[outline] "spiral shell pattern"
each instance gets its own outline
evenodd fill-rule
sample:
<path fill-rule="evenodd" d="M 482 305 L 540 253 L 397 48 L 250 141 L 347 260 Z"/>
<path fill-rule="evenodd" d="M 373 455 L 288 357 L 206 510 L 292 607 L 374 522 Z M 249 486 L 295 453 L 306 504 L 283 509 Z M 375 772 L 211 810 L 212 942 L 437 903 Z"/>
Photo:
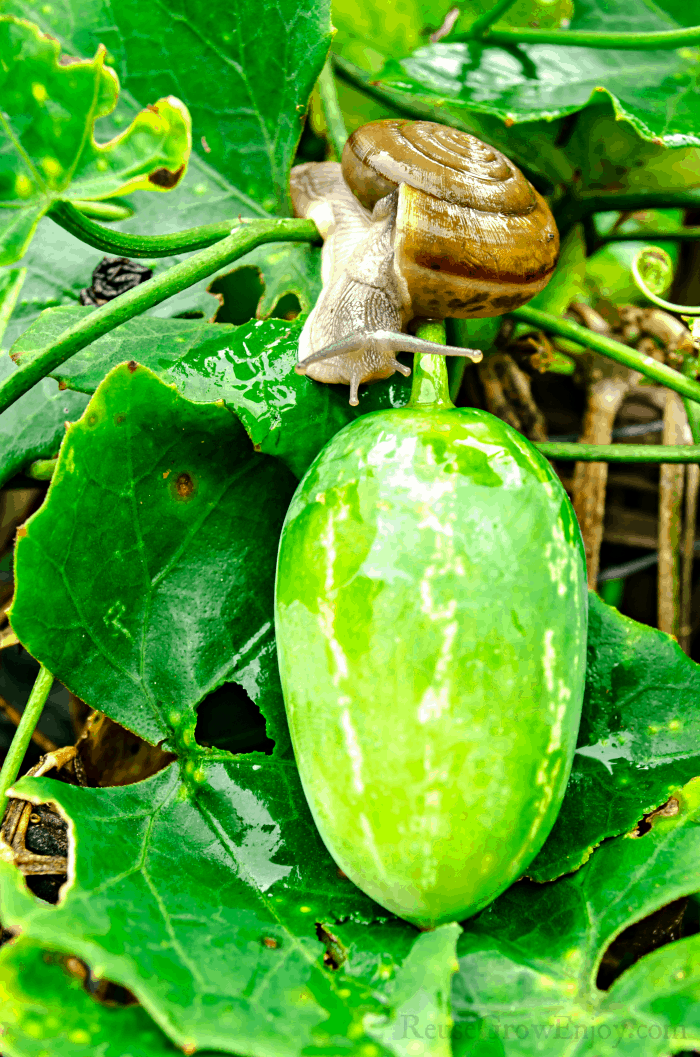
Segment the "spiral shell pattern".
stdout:
<path fill-rule="evenodd" d="M 501 214 L 523 213 L 533 209 L 535 191 L 517 167 L 501 153 L 469 134 L 432 122 L 388 119 L 371 123 L 360 128 L 349 138 L 342 156 L 343 176 L 362 204 L 369 208 L 402 183 L 456 205 Z"/>
<path fill-rule="evenodd" d="M 557 229 L 548 205 L 515 165 L 499 151 L 468 134 L 431 122 L 389 119 L 364 125 L 350 137 L 343 152 L 341 172 L 361 204 L 370 209 L 383 197 L 399 188 L 395 241 L 395 266 L 411 290 L 413 316 L 444 317 L 495 316 L 524 304 L 547 284 L 556 263 L 559 245 Z"/>

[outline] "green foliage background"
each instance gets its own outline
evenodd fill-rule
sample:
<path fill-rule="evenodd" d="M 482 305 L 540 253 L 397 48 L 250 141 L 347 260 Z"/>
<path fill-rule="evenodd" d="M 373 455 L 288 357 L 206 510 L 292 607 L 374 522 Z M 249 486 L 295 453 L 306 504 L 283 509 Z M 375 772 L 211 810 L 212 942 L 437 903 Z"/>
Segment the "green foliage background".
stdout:
<path fill-rule="evenodd" d="M 633 922 L 700 887 L 699 670 L 667 635 L 633 623 L 592 596 L 586 701 L 575 763 L 559 820 L 528 874 L 473 920 L 422 934 L 380 909 L 337 872 L 310 819 L 294 765 L 279 687 L 272 620 L 272 585 L 280 525 L 297 480 L 327 440 L 355 414 L 406 402 L 406 385 L 393 379 L 367 390 L 355 411 L 342 393 L 294 374 L 300 319 L 273 318 L 277 304 L 293 295 L 306 313 L 320 289 L 316 247 L 264 246 L 221 277 L 244 323 L 210 322 L 219 306 L 205 280 L 76 354 L 0 419 L 3 483 L 38 456 L 61 455 L 46 499 L 17 546 L 13 627 L 26 648 L 83 700 L 179 758 L 152 778 L 123 788 L 82 789 L 44 778 L 20 780 L 18 793 L 57 804 L 71 823 L 70 883 L 58 907 L 36 900 L 12 866 L 0 862 L 2 921 L 19 936 L 0 950 L 1 1048 L 10 1057 L 169 1054 L 181 1049 L 269 1057 L 303 1054 L 414 1057 L 638 1054 L 663 1055 L 700 1046 L 700 943 L 694 935 L 640 960 L 605 993 L 596 986 L 597 969 L 608 944 Z M 93 65 L 55 67 L 55 45 L 31 35 L 51 107 L 70 110 L 75 182 L 37 191 L 19 211 L 10 195 L 0 211 L 9 268 L 0 286 L 0 316 L 14 353 L 35 351 L 91 310 L 76 303 L 100 256 L 45 218 L 27 241 L 53 197 L 120 197 L 129 215 L 115 229 L 156 234 L 217 220 L 288 212 L 287 181 L 312 91 L 332 40 L 331 12 L 321 0 L 206 5 L 182 0 L 148 8 L 133 1 L 69 0 L 43 5 L 4 0 L 0 15 L 30 19 L 58 41 L 59 50 Z M 564 212 L 592 200 L 615 208 L 616 195 L 694 191 L 700 138 L 697 49 L 631 53 L 530 44 L 512 48 L 431 38 L 453 5 L 406 0 L 339 0 L 332 13 L 341 102 L 348 128 L 402 109 L 471 130 L 513 156 Z M 90 159 L 76 148 L 88 138 L 135 137 L 144 106 L 171 94 L 191 113 L 193 150 L 186 175 L 168 195 L 135 195 L 118 175 L 89 195 L 79 174 Z M 501 23 L 642 31 L 687 26 L 691 8 L 678 3 L 519 0 Z M 273 753 L 231 753 L 197 744 L 197 707 L 211 691 L 230 682 L 242 688 L 264 715 Z M 543 307 L 569 303 L 572 290 L 622 289 L 630 243 L 586 259 L 575 227 Z M 65 955 L 132 989 L 141 1006 L 114 1009 L 94 1002 L 68 972 Z M 59 70 L 89 70 L 122 87 L 116 106 L 80 110 L 81 86 Z M 27 77 L 12 110 L 0 85 L 7 143 L 21 142 L 32 81 Z M 12 186 L 27 159 L 11 148 L 4 152 L 0 188 Z M 172 162 L 184 156 L 182 124 L 161 149 Z M 453 35 L 489 5 L 466 4 Z M 38 127 L 37 159 L 56 134 Z M 246 309 L 251 274 L 262 291 Z M 637 836 L 640 818 L 668 804 Z M 224 717 L 235 749 L 237 714 Z M 158 273 L 174 261 L 148 261 Z M 680 213 L 659 215 L 673 228 Z"/>

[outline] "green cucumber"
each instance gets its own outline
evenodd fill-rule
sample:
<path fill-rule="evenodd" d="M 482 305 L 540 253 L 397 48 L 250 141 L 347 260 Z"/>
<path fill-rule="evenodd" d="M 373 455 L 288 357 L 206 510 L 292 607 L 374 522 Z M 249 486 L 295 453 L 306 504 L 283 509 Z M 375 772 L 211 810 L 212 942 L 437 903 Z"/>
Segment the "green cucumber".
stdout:
<path fill-rule="evenodd" d="M 302 784 L 320 834 L 339 867 L 382 906 L 422 928 L 464 918 L 483 908 L 526 869 L 551 830 L 564 793 L 576 743 L 584 688 L 587 600 L 583 547 L 573 509 L 553 468 L 522 435 L 484 410 L 452 407 L 444 388 L 444 362 L 422 357 L 415 370 L 414 394 L 407 408 L 377 412 L 357 419 L 332 439 L 301 481 L 288 512 L 280 544 L 276 597 L 276 628 L 284 699 Z"/>

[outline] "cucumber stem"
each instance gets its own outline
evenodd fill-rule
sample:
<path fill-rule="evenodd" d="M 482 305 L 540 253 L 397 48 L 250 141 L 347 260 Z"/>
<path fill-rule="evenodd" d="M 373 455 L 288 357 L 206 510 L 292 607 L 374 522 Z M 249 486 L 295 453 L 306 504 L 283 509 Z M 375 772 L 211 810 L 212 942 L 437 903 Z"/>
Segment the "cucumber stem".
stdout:
<path fill-rule="evenodd" d="M 406 406 L 424 410 L 433 409 L 450 409 L 455 407 L 450 397 L 449 382 L 445 356 L 426 354 L 414 355 L 412 388 L 410 400 Z M 416 331 L 416 337 L 442 345 L 447 344 L 445 324 L 444 320 L 429 320 L 421 324 Z"/>

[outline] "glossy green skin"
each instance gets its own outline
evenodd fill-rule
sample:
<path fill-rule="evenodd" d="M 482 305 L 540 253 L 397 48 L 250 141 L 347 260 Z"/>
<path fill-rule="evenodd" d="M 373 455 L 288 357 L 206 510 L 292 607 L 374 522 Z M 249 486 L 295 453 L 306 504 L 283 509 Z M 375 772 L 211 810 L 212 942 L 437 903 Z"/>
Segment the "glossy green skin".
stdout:
<path fill-rule="evenodd" d="M 572 506 L 551 467 L 524 437 L 485 411 L 462 408 L 447 410 L 406 409 L 380 412 L 359 419 L 333 438 L 301 481 L 288 513 L 281 540 L 277 574 L 276 627 L 285 704 L 304 791 L 323 840 L 343 872 L 384 907 L 422 927 L 466 918 L 486 905 L 524 871 L 550 832 L 563 796 L 576 743 L 584 687 L 587 602 L 583 548 Z"/>

